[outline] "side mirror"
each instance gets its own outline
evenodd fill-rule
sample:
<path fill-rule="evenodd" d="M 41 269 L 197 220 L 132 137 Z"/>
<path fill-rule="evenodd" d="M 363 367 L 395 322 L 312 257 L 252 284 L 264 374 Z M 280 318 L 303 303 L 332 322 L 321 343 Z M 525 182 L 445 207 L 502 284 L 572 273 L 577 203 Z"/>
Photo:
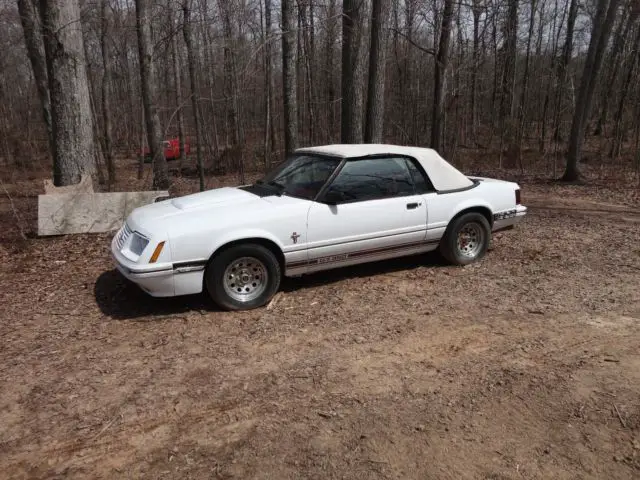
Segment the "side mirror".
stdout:
<path fill-rule="evenodd" d="M 339 192 L 334 190 L 330 190 L 325 193 L 325 194 L 322 201 L 327 204 L 330 205 L 337 205 L 337 204 L 342 202 L 343 200 L 343 195 Z"/>

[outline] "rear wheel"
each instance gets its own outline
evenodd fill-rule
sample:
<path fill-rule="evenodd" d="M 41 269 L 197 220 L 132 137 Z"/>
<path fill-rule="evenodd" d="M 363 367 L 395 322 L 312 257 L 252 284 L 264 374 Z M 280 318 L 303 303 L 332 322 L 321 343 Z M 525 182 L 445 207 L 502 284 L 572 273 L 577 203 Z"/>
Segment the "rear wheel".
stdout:
<path fill-rule="evenodd" d="M 248 243 L 233 246 L 223 250 L 210 261 L 205 274 L 205 282 L 208 293 L 219 306 L 227 310 L 247 310 L 260 307 L 267 303 L 277 291 L 280 285 L 281 275 L 280 265 L 275 255 L 268 249 L 261 245 Z"/>
<path fill-rule="evenodd" d="M 469 212 L 454 219 L 449 225 L 440 245 L 440 250 L 443 256 L 450 262 L 457 265 L 467 265 L 483 257 L 488 249 L 491 238 L 491 228 L 485 216 L 476 212 Z"/>

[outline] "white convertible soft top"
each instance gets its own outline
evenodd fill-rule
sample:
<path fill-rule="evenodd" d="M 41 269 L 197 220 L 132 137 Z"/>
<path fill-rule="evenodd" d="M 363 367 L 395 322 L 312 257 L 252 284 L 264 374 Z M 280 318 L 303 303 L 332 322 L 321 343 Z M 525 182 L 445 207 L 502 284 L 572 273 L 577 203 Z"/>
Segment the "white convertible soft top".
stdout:
<path fill-rule="evenodd" d="M 461 189 L 474 185 L 471 180 L 441 157 L 435 150 L 427 148 L 380 144 L 335 144 L 329 145 L 303 148 L 296 150 L 296 153 L 313 153 L 344 158 L 353 158 L 377 155 L 400 155 L 414 157 L 422 166 L 437 191 Z"/>

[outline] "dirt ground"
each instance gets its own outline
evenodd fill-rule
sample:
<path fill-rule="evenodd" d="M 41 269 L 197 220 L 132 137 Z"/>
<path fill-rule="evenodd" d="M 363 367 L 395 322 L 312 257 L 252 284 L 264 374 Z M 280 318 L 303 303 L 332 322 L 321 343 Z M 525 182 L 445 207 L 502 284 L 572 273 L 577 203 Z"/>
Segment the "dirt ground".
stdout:
<path fill-rule="evenodd" d="M 623 192 L 618 195 L 589 187 L 566 187 L 523 181 L 523 202 L 532 208 L 517 230 L 495 235 L 492 249 L 482 262 L 465 268 L 447 266 L 434 254 L 356 267 L 287 281 L 273 308 L 240 313 L 219 313 L 205 296 L 153 300 L 113 270 L 109 255 L 109 235 L 88 235 L 22 240 L 9 236 L 15 215 L 6 196 L 0 201 L 5 236 L 0 251 L 0 477 L 10 479 L 105 478 L 202 479 L 224 478 L 259 479 L 520 479 L 639 479 L 640 475 L 640 201 Z M 34 198 L 15 195 L 13 208 L 25 219 Z"/>

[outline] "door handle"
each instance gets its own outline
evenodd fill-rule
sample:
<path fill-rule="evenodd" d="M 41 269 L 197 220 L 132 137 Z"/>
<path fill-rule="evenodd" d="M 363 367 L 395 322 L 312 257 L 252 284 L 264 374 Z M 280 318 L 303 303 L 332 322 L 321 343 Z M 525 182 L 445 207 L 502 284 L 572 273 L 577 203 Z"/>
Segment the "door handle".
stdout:
<path fill-rule="evenodd" d="M 406 206 L 407 209 L 414 209 L 418 208 L 421 204 L 422 203 L 415 202 L 413 203 L 408 203 Z"/>

